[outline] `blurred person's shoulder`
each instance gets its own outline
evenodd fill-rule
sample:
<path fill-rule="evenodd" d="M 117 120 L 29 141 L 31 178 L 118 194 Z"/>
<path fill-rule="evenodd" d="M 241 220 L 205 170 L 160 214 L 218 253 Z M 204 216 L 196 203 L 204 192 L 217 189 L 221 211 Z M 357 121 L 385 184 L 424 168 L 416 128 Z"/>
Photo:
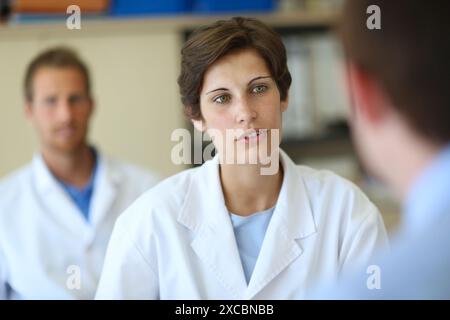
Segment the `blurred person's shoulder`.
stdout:
<path fill-rule="evenodd" d="M 148 190 L 139 197 L 118 219 L 118 223 L 122 225 L 139 224 L 138 221 L 157 220 L 167 220 L 176 221 L 179 213 L 184 203 L 189 190 L 193 183 L 197 183 L 201 171 L 201 167 L 197 167 L 184 170 L 176 174 L 164 179 Z"/>
<path fill-rule="evenodd" d="M 23 194 L 26 189 L 32 187 L 32 165 L 33 164 L 29 163 L 5 175 L 4 177 L 0 178 L 0 215 L 9 210 L 6 209 L 14 203 L 20 203 L 20 198 Z"/>
<path fill-rule="evenodd" d="M 25 184 L 29 184 L 29 182 L 32 177 L 32 165 L 33 164 L 29 163 L 21 167 L 16 169 L 11 172 L 0 178 L 0 199 L 4 199 L 4 197 L 11 193 L 19 191 Z"/>
<path fill-rule="evenodd" d="M 102 157 L 104 163 L 108 171 L 115 179 L 117 176 L 120 182 L 129 184 L 135 188 L 140 190 L 143 192 L 156 185 L 162 179 L 160 175 L 154 171 L 142 167 L 136 164 L 124 161 L 120 159 L 103 154 Z"/>

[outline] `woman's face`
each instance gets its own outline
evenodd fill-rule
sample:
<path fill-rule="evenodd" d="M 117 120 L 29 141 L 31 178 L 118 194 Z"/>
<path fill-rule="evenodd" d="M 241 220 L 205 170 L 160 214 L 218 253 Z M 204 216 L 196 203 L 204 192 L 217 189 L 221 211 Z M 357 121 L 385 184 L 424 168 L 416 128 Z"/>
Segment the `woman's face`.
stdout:
<path fill-rule="evenodd" d="M 270 154 L 273 145 L 279 146 L 281 134 L 281 114 L 287 109 L 288 99 L 281 101 L 278 88 L 265 62 L 256 50 L 247 49 L 231 53 L 223 57 L 208 68 L 203 80 L 203 85 L 200 95 L 200 103 L 203 120 L 193 121 L 197 129 L 206 130 L 211 137 L 218 152 L 226 152 L 228 159 L 236 160 L 236 155 L 245 151 L 251 158 L 263 145 Z"/>

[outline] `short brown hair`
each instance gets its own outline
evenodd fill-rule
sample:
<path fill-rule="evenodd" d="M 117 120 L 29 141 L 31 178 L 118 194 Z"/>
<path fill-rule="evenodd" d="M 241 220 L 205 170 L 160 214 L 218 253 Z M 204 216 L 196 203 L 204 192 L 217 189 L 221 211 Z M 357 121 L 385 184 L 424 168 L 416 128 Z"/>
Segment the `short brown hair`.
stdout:
<path fill-rule="evenodd" d="M 185 108 L 185 113 L 189 118 L 198 120 L 202 118 L 200 107 L 200 93 L 203 83 L 204 74 L 210 66 L 222 57 L 232 52 L 244 49 L 255 49 L 265 61 L 280 92 L 281 101 L 286 100 L 291 81 L 291 76 L 287 66 L 286 50 L 279 35 L 265 24 L 255 19 L 239 17 L 235 17 L 229 20 L 221 20 L 195 31 L 185 44 L 181 51 L 182 57 L 180 74 L 178 80 L 182 102 Z"/>
<path fill-rule="evenodd" d="M 446 0 L 425 1 L 421 0 L 348 0 L 345 5 L 339 26 L 339 30 L 348 58 L 360 68 L 375 78 L 382 86 L 392 101 L 395 108 L 415 131 L 429 140 L 439 144 L 444 144 L 450 141 L 450 43 L 448 38 L 450 33 L 450 24 L 448 20 L 448 15 L 450 11 L 450 1 Z M 381 30 L 369 30 L 366 25 L 366 21 L 369 16 L 366 12 L 370 4 L 379 6 L 381 13 Z"/>
<path fill-rule="evenodd" d="M 63 47 L 56 47 L 47 50 L 41 53 L 32 60 L 28 66 L 25 74 L 24 87 L 24 91 L 25 97 L 28 102 L 31 102 L 33 98 L 33 79 L 38 69 L 44 67 L 67 68 L 74 68 L 78 69 L 85 79 L 85 85 L 88 96 L 91 97 L 91 85 L 89 71 L 86 65 L 79 57 L 76 52 L 69 48 Z"/>

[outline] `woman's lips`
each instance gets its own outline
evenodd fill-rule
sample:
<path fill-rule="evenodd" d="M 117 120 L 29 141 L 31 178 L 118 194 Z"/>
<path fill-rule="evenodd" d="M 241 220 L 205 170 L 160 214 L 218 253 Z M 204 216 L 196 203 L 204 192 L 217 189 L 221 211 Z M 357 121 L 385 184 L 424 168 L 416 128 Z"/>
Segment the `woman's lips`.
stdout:
<path fill-rule="evenodd" d="M 266 135 L 268 130 L 266 129 L 252 129 L 247 131 L 236 140 L 241 141 L 242 141 L 246 143 L 254 142 L 255 141 L 259 141 Z"/>

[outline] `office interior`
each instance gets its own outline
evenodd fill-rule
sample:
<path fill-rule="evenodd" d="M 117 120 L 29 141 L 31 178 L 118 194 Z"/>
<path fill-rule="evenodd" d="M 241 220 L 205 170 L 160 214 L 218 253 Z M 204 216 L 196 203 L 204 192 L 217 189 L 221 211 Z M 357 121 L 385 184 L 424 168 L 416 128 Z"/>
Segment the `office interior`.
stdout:
<path fill-rule="evenodd" d="M 280 33 L 288 53 L 288 64 L 293 80 L 288 111 L 284 115 L 282 147 L 296 163 L 333 171 L 357 184 L 379 208 L 389 233 L 394 231 L 401 220 L 399 204 L 385 187 L 368 174 L 358 159 L 350 134 L 348 123 L 350 100 L 345 78 L 345 59 L 334 29 L 343 0 L 306 0 L 226 1 L 229 7 L 221 7 L 217 1 L 173 0 L 144 2 L 134 1 L 78 1 L 81 8 L 81 29 L 70 29 L 66 23 L 70 13 L 60 11 L 64 0 L 52 10 L 55 1 L 2 1 L 2 21 L 0 25 L 0 106 L 2 113 L 0 120 L 0 178 L 28 163 L 37 149 L 37 143 L 33 129 L 24 117 L 23 78 L 27 64 L 37 53 L 52 46 L 63 45 L 74 48 L 87 63 L 91 73 L 96 110 L 90 130 L 89 140 L 103 152 L 156 172 L 163 177 L 168 177 L 192 166 L 188 164 L 176 164 L 171 161 L 171 150 L 176 144 L 171 138 L 171 133 L 178 128 L 194 129 L 184 115 L 176 80 L 180 70 L 180 50 L 188 35 L 198 27 L 220 19 L 236 16 L 248 16 L 261 19 Z"/>

